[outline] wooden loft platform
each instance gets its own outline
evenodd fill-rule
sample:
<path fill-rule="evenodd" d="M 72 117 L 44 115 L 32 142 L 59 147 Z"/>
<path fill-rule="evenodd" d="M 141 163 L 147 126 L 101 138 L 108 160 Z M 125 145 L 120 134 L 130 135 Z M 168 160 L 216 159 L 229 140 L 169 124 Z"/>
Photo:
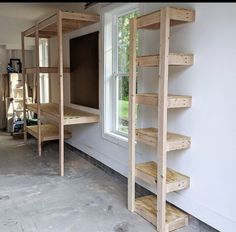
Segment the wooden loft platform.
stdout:
<path fill-rule="evenodd" d="M 39 73 L 58 73 L 58 68 L 56 67 L 39 67 Z M 25 73 L 28 74 L 35 74 L 36 72 L 36 67 L 32 67 L 34 68 L 25 68 Z M 65 73 L 70 73 L 70 68 L 64 68 L 63 71 Z"/>
<path fill-rule="evenodd" d="M 64 125 L 80 124 L 91 123 L 99 122 L 99 115 L 94 114 L 79 110 L 69 107 L 64 106 Z M 40 103 L 40 108 L 41 116 L 52 120 L 59 123 L 60 119 L 59 109 L 59 105 L 54 103 L 42 103 L 41 105 Z M 37 113 L 37 104 L 27 104 L 27 106 L 28 110 L 32 111 L 36 113 Z"/>
<path fill-rule="evenodd" d="M 100 16 L 95 14 L 70 12 L 58 10 L 55 14 L 39 22 L 37 22 L 30 28 L 21 33 L 23 74 L 23 82 L 26 83 L 26 74 L 35 74 L 37 85 L 37 104 L 32 104 L 26 105 L 24 102 L 24 141 L 27 142 L 26 113 L 26 108 L 31 111 L 37 113 L 38 123 L 37 131 L 38 143 L 38 153 L 41 157 L 41 145 L 42 139 L 41 132 L 41 117 L 47 120 L 56 122 L 59 126 L 59 155 L 60 175 L 64 176 L 64 140 L 65 136 L 64 131 L 64 126 L 68 125 L 99 122 L 99 116 L 97 115 L 67 107 L 64 106 L 64 100 L 63 79 L 64 73 L 70 73 L 70 69 L 64 67 L 63 58 L 63 34 L 71 32 L 92 24 L 100 22 Z M 59 94 L 59 104 L 40 104 L 40 73 L 53 73 L 58 74 L 59 84 L 58 92 Z M 56 67 L 40 67 L 39 62 L 39 38 L 50 38 L 55 36 L 57 40 L 58 58 L 57 62 L 58 66 Z M 35 37 L 35 54 L 36 66 L 31 68 L 25 68 L 25 37 Z M 24 89 L 24 97 L 25 95 L 25 87 Z"/>
<path fill-rule="evenodd" d="M 60 13 L 62 21 L 62 32 L 63 34 L 82 28 L 91 24 L 99 22 L 100 18 L 100 16 L 95 14 L 89 14 L 63 11 L 59 11 L 58 12 L 42 21 L 38 23 L 39 37 L 40 38 L 49 38 L 57 36 L 57 25 L 59 14 Z M 36 35 L 36 27 L 34 26 L 23 32 L 24 37 L 35 37 Z"/>
<path fill-rule="evenodd" d="M 43 124 L 39 127 L 41 127 L 41 140 L 42 142 L 46 141 L 57 140 L 59 139 L 59 128 L 57 126 L 50 124 Z M 28 133 L 30 134 L 37 139 L 38 139 L 38 126 L 36 125 L 34 126 L 27 126 L 26 128 Z M 67 139 L 68 139 L 72 137 L 71 132 L 65 130 L 64 133 L 64 138 Z"/>
<path fill-rule="evenodd" d="M 157 197 L 153 195 L 148 195 L 146 196 L 137 198 L 135 201 L 135 212 L 136 212 L 141 216 L 152 223 L 154 225 L 156 225 L 157 219 L 156 221 L 157 215 Z M 168 203 L 166 203 L 166 219 L 165 224 L 166 222 L 166 228 L 165 232 L 168 231 L 172 231 L 188 225 L 188 215 Z"/>
<path fill-rule="evenodd" d="M 185 23 L 194 22 L 195 20 L 195 11 L 190 9 L 176 8 L 172 7 L 168 7 L 170 20 L 170 26 L 173 26 Z M 159 10 L 146 15 L 137 17 L 137 29 L 160 29 L 160 25 L 161 11 Z"/>

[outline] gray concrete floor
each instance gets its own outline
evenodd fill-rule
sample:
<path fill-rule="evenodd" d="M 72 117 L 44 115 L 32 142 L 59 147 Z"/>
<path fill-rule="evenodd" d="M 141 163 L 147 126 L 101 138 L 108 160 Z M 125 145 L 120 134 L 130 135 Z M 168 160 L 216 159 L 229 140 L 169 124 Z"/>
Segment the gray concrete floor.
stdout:
<path fill-rule="evenodd" d="M 11 136 L 3 132 L 0 132 L 0 232 L 113 232 L 154 232 L 156 228 L 136 214 L 128 211 L 126 206 L 127 196 L 127 186 L 117 178 L 110 176 L 90 163 L 68 149 L 65 150 L 65 177 L 58 176 L 58 146 L 56 142 L 46 143 L 43 147 L 43 155 L 40 159 L 37 155 L 37 149 L 36 140 L 30 139 L 27 145 L 23 145 L 22 140 L 13 140 Z M 212 229 L 203 223 L 190 216 L 190 222 L 188 227 L 178 230 L 178 232 L 214 232 L 217 230 Z"/>

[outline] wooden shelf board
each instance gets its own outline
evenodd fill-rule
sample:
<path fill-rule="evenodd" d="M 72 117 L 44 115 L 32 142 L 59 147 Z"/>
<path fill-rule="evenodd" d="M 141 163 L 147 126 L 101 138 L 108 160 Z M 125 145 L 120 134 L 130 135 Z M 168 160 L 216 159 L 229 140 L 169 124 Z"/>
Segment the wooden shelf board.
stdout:
<path fill-rule="evenodd" d="M 184 175 L 169 168 L 167 168 L 166 183 L 166 191 L 167 193 L 184 189 L 189 188 L 190 184 L 190 179 L 189 177 Z M 151 162 L 142 163 L 140 164 L 136 164 L 136 177 L 146 182 L 156 189 L 157 185 L 157 165 L 155 162 L 151 161 Z"/>
<path fill-rule="evenodd" d="M 88 123 L 92 123 L 99 122 L 99 115 L 94 114 L 79 110 L 69 107 L 64 106 L 64 125 L 81 124 Z M 48 118 L 54 121 L 59 122 L 60 118 L 59 117 L 59 105 L 54 103 L 43 103 L 41 104 L 40 105 L 41 115 L 46 118 Z M 31 111 L 37 113 L 37 104 L 27 104 L 27 108 Z"/>
<path fill-rule="evenodd" d="M 182 135 L 169 132 L 168 131 L 167 136 L 166 150 L 169 151 L 184 149 L 189 148 L 191 144 L 191 138 L 187 136 L 184 136 Z M 156 147 L 157 143 L 157 136 L 158 132 L 157 128 L 144 128 L 140 129 L 136 129 L 136 139 L 137 141 L 151 146 Z"/>
<path fill-rule="evenodd" d="M 42 124 L 41 127 L 41 141 L 59 140 L 59 128 L 57 126 L 50 124 Z M 36 125 L 32 126 L 27 126 L 27 132 L 37 139 L 38 139 L 38 132 L 37 134 L 38 126 Z M 72 137 L 71 132 L 65 130 L 64 133 L 65 139 L 71 138 Z"/>
<path fill-rule="evenodd" d="M 157 200 L 156 196 L 152 195 L 148 195 L 148 196 L 141 197 L 136 199 L 135 202 L 135 212 L 150 222 L 154 225 L 156 225 L 157 213 L 157 209 L 156 211 L 157 205 Z M 166 203 L 166 223 L 167 231 L 172 231 L 188 225 L 188 215 L 168 203 Z"/>
<path fill-rule="evenodd" d="M 186 9 L 180 8 L 169 7 L 170 23 L 171 26 L 179 25 L 180 24 L 187 23 L 195 21 L 195 11 L 190 9 Z M 160 20 L 161 12 L 160 10 L 141 16 L 137 17 L 137 28 L 140 29 L 160 29 Z"/>
<path fill-rule="evenodd" d="M 39 73 L 58 73 L 58 68 L 56 67 L 39 67 Z M 36 73 L 36 67 L 31 67 L 33 68 L 25 68 L 25 73 L 28 74 L 32 74 Z M 64 67 L 64 73 L 70 73 L 70 68 L 66 67 Z"/>
<path fill-rule="evenodd" d="M 193 54 L 175 53 L 170 53 L 169 56 L 168 61 L 168 65 L 171 66 L 188 66 L 193 65 L 194 57 L 194 55 Z M 137 65 L 143 67 L 159 67 L 159 63 L 160 57 L 158 53 L 157 55 L 153 55 L 139 56 L 136 58 L 137 62 Z"/>
<path fill-rule="evenodd" d="M 175 95 L 168 95 L 168 108 L 180 108 L 191 107 L 192 103 L 192 98 L 191 96 Z M 158 106 L 158 94 L 152 93 L 146 93 L 144 94 L 137 94 L 136 97 L 136 104 L 142 104 L 149 105 Z"/>
<path fill-rule="evenodd" d="M 62 21 L 62 30 L 63 34 L 66 33 L 76 30 L 100 21 L 100 16 L 95 14 L 80 13 L 72 12 L 61 11 Z M 39 38 L 49 38 L 57 36 L 57 23 L 58 15 L 57 13 L 53 15 L 42 21 L 38 23 L 39 31 Z M 35 37 L 35 29 L 36 31 L 35 25 L 24 32 L 24 36 L 29 37 Z"/>

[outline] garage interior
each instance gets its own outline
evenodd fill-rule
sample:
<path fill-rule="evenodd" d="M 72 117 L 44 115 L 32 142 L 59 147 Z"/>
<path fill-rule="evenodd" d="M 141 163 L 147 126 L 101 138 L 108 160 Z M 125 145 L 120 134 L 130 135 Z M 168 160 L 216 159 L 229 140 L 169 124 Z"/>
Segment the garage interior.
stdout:
<path fill-rule="evenodd" d="M 233 139 L 235 131 L 234 89 L 235 77 L 234 67 L 235 45 L 233 27 L 236 20 L 236 3 L 230 3 L 117 3 L 82 2 L 78 3 L 0 3 L 0 152 L 0 231 L 8 232 L 70 232 L 150 231 L 209 232 L 217 231 L 232 232 L 236 229 L 235 207 L 234 164 L 235 143 Z"/>

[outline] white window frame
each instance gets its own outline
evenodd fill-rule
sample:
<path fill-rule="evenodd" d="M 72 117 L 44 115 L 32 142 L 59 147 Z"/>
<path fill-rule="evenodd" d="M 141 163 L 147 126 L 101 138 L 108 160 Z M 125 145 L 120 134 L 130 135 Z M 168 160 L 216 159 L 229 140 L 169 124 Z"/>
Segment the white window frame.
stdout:
<path fill-rule="evenodd" d="M 40 102 L 43 103 L 48 103 L 50 100 L 50 85 L 49 74 L 46 74 L 40 73 Z M 39 42 L 39 66 L 42 67 L 49 67 L 49 43 L 48 39 L 40 39 Z"/>
<path fill-rule="evenodd" d="M 112 4 L 104 9 L 102 13 L 102 20 L 103 26 L 102 31 L 104 44 L 103 45 L 103 55 L 104 53 L 103 62 L 104 77 L 103 82 L 104 89 L 103 96 L 104 99 L 103 104 L 103 137 L 108 140 L 122 146 L 127 147 L 128 140 L 127 135 L 114 130 L 115 123 L 118 121 L 116 119 L 117 115 L 117 107 L 112 107 L 116 101 L 116 97 L 117 91 L 116 84 L 117 76 L 128 75 L 126 74 L 117 74 L 117 60 L 113 59 L 117 57 L 117 46 L 113 46 L 118 44 L 113 40 L 117 40 L 117 18 L 120 16 L 125 15 L 134 11 L 138 11 L 140 12 L 139 8 L 140 4 L 138 3 L 120 4 Z"/>

